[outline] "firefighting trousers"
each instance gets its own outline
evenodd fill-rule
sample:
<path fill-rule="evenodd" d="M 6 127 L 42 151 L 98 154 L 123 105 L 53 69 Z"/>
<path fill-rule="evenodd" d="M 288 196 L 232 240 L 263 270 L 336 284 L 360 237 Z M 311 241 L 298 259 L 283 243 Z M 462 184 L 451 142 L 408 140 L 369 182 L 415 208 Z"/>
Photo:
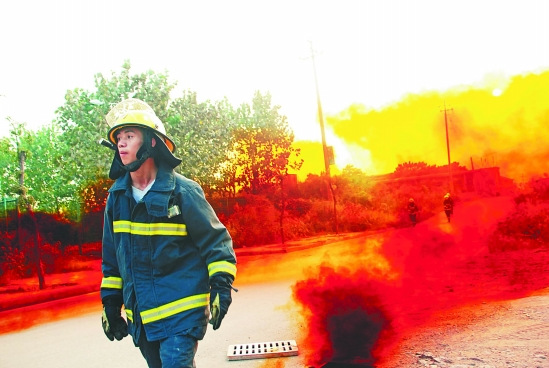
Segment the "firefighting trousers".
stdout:
<path fill-rule="evenodd" d="M 173 336 L 157 341 L 148 341 L 144 330 L 141 331 L 138 345 L 141 352 L 147 363 L 149 368 L 196 368 L 194 360 L 198 345 L 198 341 L 204 337 L 207 326 L 197 327 L 187 330 L 182 334 Z"/>

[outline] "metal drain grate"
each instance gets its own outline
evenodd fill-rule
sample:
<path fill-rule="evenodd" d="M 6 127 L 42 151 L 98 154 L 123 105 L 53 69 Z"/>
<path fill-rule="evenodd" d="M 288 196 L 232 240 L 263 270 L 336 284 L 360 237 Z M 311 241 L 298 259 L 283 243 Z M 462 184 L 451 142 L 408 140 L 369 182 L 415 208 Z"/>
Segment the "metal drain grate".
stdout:
<path fill-rule="evenodd" d="M 286 340 L 282 341 L 264 342 L 229 345 L 227 354 L 228 360 L 240 360 L 253 359 L 277 357 L 292 356 L 298 355 L 298 348 L 295 340 Z"/>

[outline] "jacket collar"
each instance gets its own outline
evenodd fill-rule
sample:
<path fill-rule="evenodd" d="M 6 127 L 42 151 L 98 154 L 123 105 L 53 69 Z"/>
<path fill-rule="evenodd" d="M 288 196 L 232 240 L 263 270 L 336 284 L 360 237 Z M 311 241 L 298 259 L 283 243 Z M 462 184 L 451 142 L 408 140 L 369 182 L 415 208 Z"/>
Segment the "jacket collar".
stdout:
<path fill-rule="evenodd" d="M 175 188 L 175 175 L 173 170 L 163 166 L 158 167 L 157 175 L 153 185 L 143 199 L 149 214 L 156 217 L 163 217 L 168 215 L 168 207 L 171 194 Z M 111 193 L 123 191 L 126 196 L 132 197 L 131 188 L 131 178 L 130 173 L 126 173 L 125 175 L 117 179 L 108 192 Z"/>

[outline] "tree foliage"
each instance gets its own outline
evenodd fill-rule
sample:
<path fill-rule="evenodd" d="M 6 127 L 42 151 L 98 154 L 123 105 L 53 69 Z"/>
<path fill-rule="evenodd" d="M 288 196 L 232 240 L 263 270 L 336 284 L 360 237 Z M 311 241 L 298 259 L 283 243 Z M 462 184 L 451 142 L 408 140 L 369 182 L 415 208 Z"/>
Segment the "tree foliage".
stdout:
<path fill-rule="evenodd" d="M 57 109 L 55 118 L 51 125 L 45 127 L 36 132 L 30 132 L 22 125 L 14 124 L 14 132 L 11 137 L 0 141 L 0 145 L 5 148 L 0 155 L 0 162 L 5 163 L 2 167 L 0 182 L 3 192 L 17 194 L 18 150 L 27 150 L 27 183 L 28 193 L 36 198 L 37 210 L 70 215 L 74 219 L 82 213 L 81 205 L 88 202 L 82 199 L 81 192 L 94 186 L 93 181 L 106 179 L 112 161 L 113 151 L 98 145 L 98 141 L 106 136 L 109 129 L 105 117 L 112 106 L 124 99 L 132 97 L 142 99 L 150 105 L 165 124 L 167 134 L 174 140 L 177 148 L 175 154 L 184 161 L 176 170 L 201 184 L 208 195 L 234 196 L 241 190 L 254 193 L 273 189 L 291 169 L 298 170 L 302 162 L 299 158 L 299 150 L 292 148 L 294 136 L 287 123 L 286 117 L 279 114 L 279 106 L 272 106 L 270 94 L 256 93 L 251 104 L 242 104 L 237 110 L 225 99 L 216 102 L 206 101 L 199 103 L 196 92 L 186 91 L 175 98 L 171 96 L 176 84 L 169 81 L 168 73 L 157 73 L 150 71 L 132 75 L 130 62 L 125 61 L 120 72 L 105 76 L 101 74 L 94 75 L 95 89 L 91 90 L 76 88 L 66 91 L 64 104 Z M 102 199 L 106 193 L 93 193 Z"/>
<path fill-rule="evenodd" d="M 424 162 L 406 162 L 398 164 L 393 174 L 394 177 L 410 177 L 423 175 L 440 174 L 445 174 L 448 169 L 448 165 L 444 166 L 430 165 Z M 458 162 L 453 162 L 451 165 L 452 172 L 457 172 L 466 170 L 465 166 L 460 166 Z"/>
<path fill-rule="evenodd" d="M 26 160 L 26 165 L 28 169 L 25 176 L 25 183 L 35 200 L 38 208 L 42 211 L 50 213 L 63 214 L 75 214 L 79 207 L 79 203 L 77 197 L 79 190 L 78 184 L 74 181 L 72 172 L 66 169 L 66 161 L 60 148 L 64 145 L 59 142 L 60 136 L 57 129 L 53 126 L 46 126 L 38 131 L 31 133 L 32 141 L 32 148 L 27 151 Z"/>
<path fill-rule="evenodd" d="M 373 184 L 366 174 L 361 170 L 351 165 L 349 165 L 342 169 L 341 175 L 335 177 L 334 181 L 337 193 L 341 202 L 353 202 L 365 206 L 370 206 L 372 198 L 372 188 Z"/>
<path fill-rule="evenodd" d="M 18 169 L 17 158 L 17 153 L 9 137 L 0 138 L 0 188 L 2 191 L 4 196 L 14 196 L 17 192 L 17 173 Z"/>
<path fill-rule="evenodd" d="M 236 184 L 252 194 L 260 193 L 264 189 L 276 185 L 287 174 L 289 169 L 299 170 L 303 161 L 298 158 L 300 151 L 292 146 L 294 136 L 288 125 L 286 116 L 279 114 L 280 106 L 272 106 L 270 93 L 263 95 L 257 91 L 250 105 L 243 103 L 237 111 L 238 127 L 232 132 L 231 147 L 233 151 Z"/>
<path fill-rule="evenodd" d="M 177 147 L 176 155 L 182 158 L 183 162 L 177 169 L 182 174 L 195 180 L 201 184 L 206 192 L 210 194 L 217 189 L 222 188 L 224 184 L 220 177 L 224 164 L 228 159 L 227 155 L 230 135 L 234 125 L 234 110 L 226 99 L 216 103 L 208 101 L 199 103 L 195 92 L 185 91 L 183 96 L 175 99 L 169 105 L 169 115 L 166 120 L 166 128 Z"/>

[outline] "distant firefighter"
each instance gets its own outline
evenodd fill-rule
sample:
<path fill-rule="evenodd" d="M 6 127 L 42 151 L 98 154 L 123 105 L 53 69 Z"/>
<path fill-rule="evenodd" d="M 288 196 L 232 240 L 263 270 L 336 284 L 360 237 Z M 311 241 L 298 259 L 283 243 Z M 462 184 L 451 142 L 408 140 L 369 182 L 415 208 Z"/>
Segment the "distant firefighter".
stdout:
<path fill-rule="evenodd" d="M 453 200 L 450 195 L 450 193 L 446 193 L 443 200 L 443 205 L 446 216 L 448 220 L 449 223 L 450 221 L 451 215 L 453 215 L 453 210 L 454 204 Z"/>
<path fill-rule="evenodd" d="M 412 226 L 415 226 L 417 222 L 417 213 L 419 210 L 413 198 L 410 198 L 408 204 L 407 208 L 408 210 L 410 220 L 412 224 Z"/>

